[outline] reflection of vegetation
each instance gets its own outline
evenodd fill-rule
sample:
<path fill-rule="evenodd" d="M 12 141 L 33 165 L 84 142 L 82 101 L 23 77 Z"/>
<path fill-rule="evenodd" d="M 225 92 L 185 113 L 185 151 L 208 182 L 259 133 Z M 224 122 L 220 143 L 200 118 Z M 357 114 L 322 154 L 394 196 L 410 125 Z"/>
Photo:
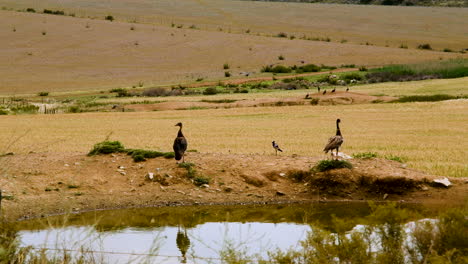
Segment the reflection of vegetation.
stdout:
<path fill-rule="evenodd" d="M 394 203 L 390 203 L 378 206 L 371 204 L 372 212 L 365 220 L 368 224 L 361 230 L 356 229 L 349 231 L 356 223 L 335 217 L 331 221 L 333 228 L 332 232 L 323 229 L 317 228 L 310 232 L 305 240 L 301 242 L 302 249 L 290 249 L 286 251 L 277 250 L 269 253 L 268 259 L 260 259 L 248 256 L 240 249 L 234 249 L 229 246 L 221 253 L 224 263 L 233 264 L 244 263 L 374 263 L 468 263 L 468 242 L 466 238 L 468 234 L 468 220 L 466 219 L 467 209 L 453 209 L 443 214 L 435 221 L 420 221 L 415 223 L 414 233 L 404 225 L 412 217 L 408 210 L 400 208 Z"/>

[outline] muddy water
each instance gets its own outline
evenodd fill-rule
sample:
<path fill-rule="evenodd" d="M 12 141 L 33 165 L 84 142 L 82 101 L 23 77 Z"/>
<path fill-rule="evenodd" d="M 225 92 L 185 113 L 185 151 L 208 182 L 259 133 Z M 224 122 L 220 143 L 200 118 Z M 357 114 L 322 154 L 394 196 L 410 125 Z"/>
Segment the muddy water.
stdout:
<path fill-rule="evenodd" d="M 39 220 L 19 222 L 21 245 L 39 248 L 49 248 L 49 254 L 54 254 L 55 249 L 69 249 L 72 256 L 79 249 L 87 250 L 89 258 L 109 263 L 147 262 L 151 263 L 219 263 L 220 251 L 230 245 L 248 255 L 259 255 L 266 258 L 268 250 L 296 248 L 300 248 L 300 241 L 305 239 L 307 233 L 317 228 L 330 229 L 331 215 L 351 221 L 357 225 L 365 225 L 365 217 L 370 214 L 370 207 L 364 203 L 323 203 L 318 204 L 310 204 L 247 206 L 207 206 L 134 209 L 92 212 L 75 215 L 51 217 Z M 439 208 L 417 205 L 404 205 L 415 214 L 414 220 L 435 216 Z"/>

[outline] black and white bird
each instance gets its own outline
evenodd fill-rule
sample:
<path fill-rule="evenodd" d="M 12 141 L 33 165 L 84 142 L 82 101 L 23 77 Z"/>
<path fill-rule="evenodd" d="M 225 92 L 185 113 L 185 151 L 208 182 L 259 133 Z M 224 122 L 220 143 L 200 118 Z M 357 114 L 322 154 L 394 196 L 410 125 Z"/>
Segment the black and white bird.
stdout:
<path fill-rule="evenodd" d="M 336 156 L 338 156 L 340 146 L 341 146 L 344 141 L 339 127 L 339 123 L 342 121 L 339 119 L 337 119 L 336 122 L 336 127 L 337 127 L 336 131 L 336 135 L 330 138 L 329 138 L 328 142 L 323 151 L 327 154 L 329 150 L 330 151 L 333 158 L 333 150 L 336 149 Z"/>
<path fill-rule="evenodd" d="M 276 156 L 278 151 L 283 152 L 280 148 L 278 144 L 274 141 L 272 141 L 272 145 L 275 150 L 275 151 Z"/>
<path fill-rule="evenodd" d="M 179 126 L 180 127 L 176 138 L 174 141 L 173 148 L 175 156 L 175 158 L 177 162 L 181 160 L 181 158 L 183 163 L 184 161 L 184 155 L 187 148 L 187 141 L 182 132 L 182 123 L 178 122 L 175 126 Z"/>

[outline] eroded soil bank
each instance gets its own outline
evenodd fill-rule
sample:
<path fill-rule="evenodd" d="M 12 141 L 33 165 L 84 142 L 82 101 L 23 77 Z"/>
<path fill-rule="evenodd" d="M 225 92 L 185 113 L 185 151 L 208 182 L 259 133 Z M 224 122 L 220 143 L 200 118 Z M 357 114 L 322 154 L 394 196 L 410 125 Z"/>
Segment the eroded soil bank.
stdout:
<path fill-rule="evenodd" d="M 173 159 L 158 158 L 136 163 L 131 157 L 124 154 L 99 155 L 90 157 L 83 153 L 32 153 L 0 157 L 2 167 L 0 185 L 3 191 L 2 207 L 4 216 L 10 220 L 64 213 L 117 208 L 207 204 L 289 203 L 298 202 L 355 201 L 393 201 L 415 203 L 465 203 L 468 197 L 468 178 L 449 178 L 452 184 L 449 188 L 438 186 L 432 181 L 440 177 L 407 168 L 405 164 L 382 159 L 350 159 L 354 169 L 338 169 L 320 173 L 311 174 L 307 173 L 322 157 L 253 155 L 206 153 L 187 153 L 186 161 L 194 164 L 191 172 L 186 168 L 179 167 Z M 148 173 L 153 173 L 152 179 L 148 178 Z M 210 183 L 204 185 L 207 177 Z"/>

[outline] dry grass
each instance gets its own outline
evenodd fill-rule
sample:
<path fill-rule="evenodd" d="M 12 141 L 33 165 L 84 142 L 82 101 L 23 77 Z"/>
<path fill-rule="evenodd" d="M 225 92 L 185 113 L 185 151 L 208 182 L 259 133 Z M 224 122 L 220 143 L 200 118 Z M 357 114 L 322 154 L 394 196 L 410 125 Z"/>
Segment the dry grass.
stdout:
<path fill-rule="evenodd" d="M 258 72 L 263 65 L 277 62 L 278 53 L 285 56 L 284 64 L 299 64 L 301 60 L 318 64 L 337 65 L 346 64 L 369 65 L 379 65 L 393 63 L 407 63 L 459 56 L 463 54 L 346 44 L 264 37 L 247 34 L 231 34 L 219 32 L 185 29 L 139 24 L 136 30 L 130 30 L 130 23 L 108 21 L 8 11 L 0 11 L 0 39 L 9 39 L 0 43 L 0 74 L 5 77 L 0 83 L 0 95 L 35 94 L 44 90 L 53 94 L 63 91 L 79 91 L 129 87 L 142 84 L 146 87 L 154 85 L 193 82 L 200 77 L 206 80 L 225 79 L 222 64 L 229 63 L 233 77 L 238 76 L 240 72 Z M 41 31 L 46 31 L 47 35 L 42 35 Z"/>
<path fill-rule="evenodd" d="M 342 121 L 342 132 L 345 139 L 342 150 L 348 154 L 359 152 L 376 152 L 383 156 L 391 155 L 406 158 L 411 167 L 424 170 L 437 175 L 456 176 L 468 176 L 468 158 L 463 154 L 468 146 L 465 139 L 468 128 L 468 100 L 457 100 L 431 103 L 351 105 L 352 106 L 301 106 L 204 110 L 125 113 L 91 113 L 67 115 L 36 115 L 6 116 L 2 117 L 2 129 L 0 133 L 0 146 L 7 144 L 4 140 L 27 129 L 31 130 L 27 137 L 23 138 L 10 149 L 14 152 L 42 151 L 57 152 L 75 152 L 87 153 L 95 143 L 103 140 L 112 131 L 111 140 L 120 140 L 126 147 L 169 151 L 178 129 L 173 125 L 179 121 L 184 122 L 184 133 L 188 140 L 190 149 L 195 149 L 200 152 L 247 153 L 272 154 L 271 141 L 276 140 L 284 149 L 284 155 L 297 154 L 315 156 L 323 155 L 322 150 L 329 136 L 334 134 L 334 120 L 340 117 Z"/>
<path fill-rule="evenodd" d="M 252 34 L 264 34 L 275 35 L 281 32 L 300 38 L 304 35 L 309 37 L 330 38 L 335 42 L 345 40 L 352 43 L 371 43 L 375 45 L 398 47 L 403 43 L 410 48 L 415 48 L 422 43 L 428 43 L 434 48 L 440 50 L 447 48 L 454 50 L 459 50 L 466 47 L 468 40 L 466 19 L 468 12 L 467 8 L 412 7 L 376 6 L 325 4 L 312 4 L 218 0 L 183 0 L 179 1 L 165 0 L 156 1 L 146 0 L 133 0 L 69 1 L 51 0 L 43 1 L 25 0 L 21 1 L 9 0 L 0 0 L 0 6 L 12 7 L 16 9 L 32 7 L 39 11 L 44 8 L 65 10 L 69 13 L 74 13 L 78 16 L 103 18 L 111 13 L 118 21 L 132 21 L 169 26 L 173 23 L 188 28 L 191 24 L 202 30 L 216 30 L 221 29 L 226 32 L 244 33 L 247 29 Z"/>

